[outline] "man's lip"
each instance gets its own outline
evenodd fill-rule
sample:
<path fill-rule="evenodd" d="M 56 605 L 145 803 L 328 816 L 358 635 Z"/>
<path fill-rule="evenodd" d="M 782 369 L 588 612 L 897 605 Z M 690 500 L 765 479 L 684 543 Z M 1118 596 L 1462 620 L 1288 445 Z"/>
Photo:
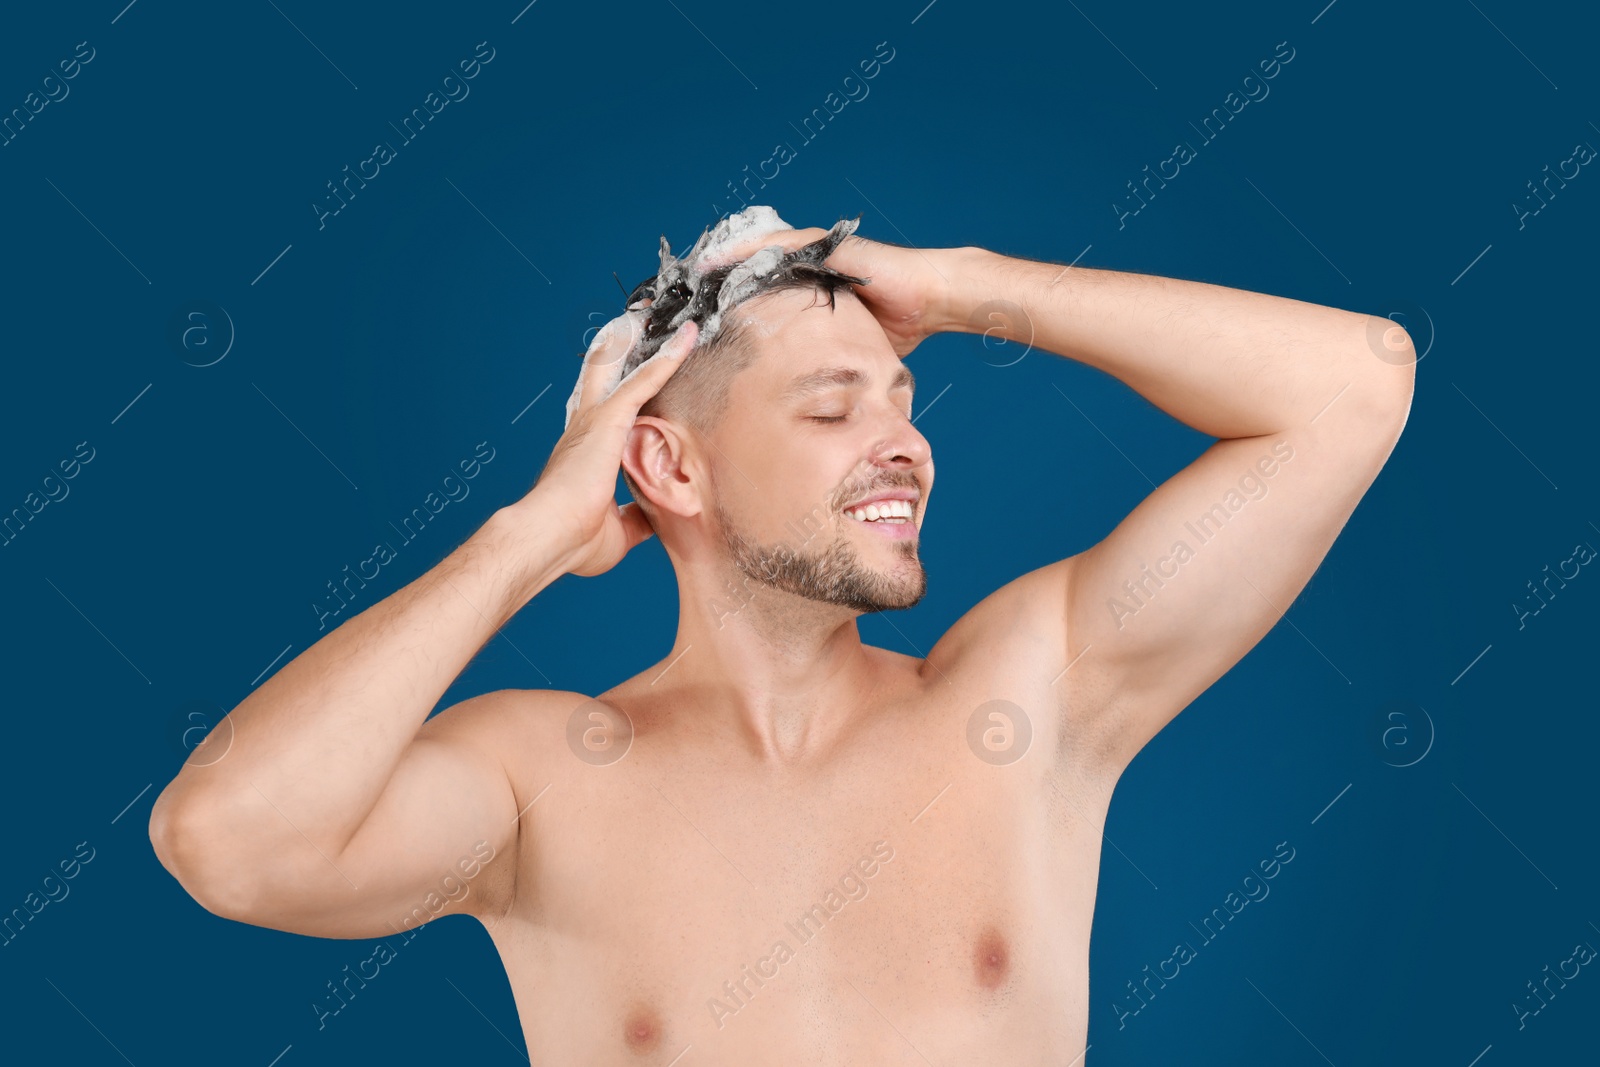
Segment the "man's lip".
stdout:
<path fill-rule="evenodd" d="M 918 539 L 920 534 L 919 528 L 914 520 L 905 520 L 898 522 L 886 522 L 882 521 L 859 523 L 851 519 L 852 524 L 860 525 L 871 528 L 874 535 L 897 541 L 914 541 Z"/>
<path fill-rule="evenodd" d="M 902 500 L 914 503 L 920 498 L 920 494 L 914 490 L 895 490 L 877 494 L 845 506 L 843 510 L 847 512 L 886 500 Z"/>

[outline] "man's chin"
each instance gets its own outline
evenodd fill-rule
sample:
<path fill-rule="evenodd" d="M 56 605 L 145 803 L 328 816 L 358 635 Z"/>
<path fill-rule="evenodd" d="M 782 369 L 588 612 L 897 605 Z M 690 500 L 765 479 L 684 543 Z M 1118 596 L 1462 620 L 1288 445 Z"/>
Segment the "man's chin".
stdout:
<path fill-rule="evenodd" d="M 899 599 L 875 602 L 862 609 L 864 613 L 870 613 L 900 610 L 908 610 L 916 606 L 923 598 L 923 592 L 917 592 Z"/>
<path fill-rule="evenodd" d="M 895 541 L 871 530 L 862 531 L 866 536 L 887 542 L 881 546 L 866 546 L 845 535 L 836 535 L 832 543 L 802 555 L 781 542 L 768 546 L 744 535 L 724 516 L 719 515 L 724 540 L 734 567 L 750 580 L 815 602 L 834 605 L 863 613 L 911 608 L 923 598 L 926 579 L 914 539 Z"/>
<path fill-rule="evenodd" d="M 921 601 L 926 594 L 926 577 L 921 565 L 916 563 L 914 575 L 907 575 L 900 567 L 888 573 L 877 572 L 873 592 L 862 602 L 865 606 L 860 609 L 865 612 L 909 609 Z"/>
<path fill-rule="evenodd" d="M 845 608 L 860 614 L 909 609 L 922 601 L 926 591 L 926 577 L 920 563 L 909 559 L 898 566 L 882 568 L 856 566 L 846 580 L 836 581 L 824 589 L 803 585 L 789 591 L 815 602 Z"/>

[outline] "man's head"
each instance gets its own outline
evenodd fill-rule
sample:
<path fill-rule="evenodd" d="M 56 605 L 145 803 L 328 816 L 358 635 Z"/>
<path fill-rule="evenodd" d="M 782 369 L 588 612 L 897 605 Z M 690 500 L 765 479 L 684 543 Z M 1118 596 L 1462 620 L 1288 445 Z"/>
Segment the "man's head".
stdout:
<path fill-rule="evenodd" d="M 679 569 L 705 567 L 710 577 L 737 582 L 732 611 L 761 587 L 860 612 L 913 606 L 923 596 L 927 580 L 917 553 L 917 536 L 933 476 L 930 445 L 910 422 L 912 379 L 870 312 L 855 295 L 846 276 L 803 269 L 780 274 L 725 315 L 716 336 L 687 355 L 687 362 L 641 410 L 623 456 L 624 479 Z M 887 497 L 902 501 L 869 511 L 851 507 Z M 744 579 L 724 574 L 730 564 Z"/>
<path fill-rule="evenodd" d="M 833 307 L 837 293 L 851 294 L 850 284 L 867 282 L 796 257 L 780 257 L 777 266 L 759 280 L 759 288 L 734 307 L 685 306 L 680 293 L 656 293 L 647 281 L 635 290 L 635 297 L 649 301 L 650 317 L 642 332 L 645 342 L 664 332 L 661 323 L 691 317 L 702 322 L 712 314 L 718 319 L 718 329 L 694 348 L 682 369 L 674 373 L 663 388 L 640 408 L 640 414 L 674 419 L 707 434 L 716 428 L 726 411 L 730 384 L 736 375 L 751 364 L 756 354 L 751 335 L 756 324 L 749 306 L 755 297 L 780 292 L 803 291 Z M 716 293 L 737 263 L 708 271 L 699 287 L 699 293 Z M 647 359 L 645 344 L 639 344 L 624 361 L 619 373 L 624 377 Z"/>

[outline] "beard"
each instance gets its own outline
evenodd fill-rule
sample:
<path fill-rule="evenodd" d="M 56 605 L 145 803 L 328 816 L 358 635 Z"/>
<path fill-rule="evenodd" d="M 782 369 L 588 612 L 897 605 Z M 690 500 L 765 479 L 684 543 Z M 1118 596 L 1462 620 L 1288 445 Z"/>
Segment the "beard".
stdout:
<path fill-rule="evenodd" d="M 797 548 L 787 540 L 767 545 L 745 534 L 718 502 L 712 507 L 732 563 L 745 576 L 764 587 L 782 591 L 814 601 L 848 608 L 862 613 L 909 608 L 920 602 L 926 592 L 926 575 L 914 541 L 890 542 L 897 562 L 892 573 L 879 572 L 864 562 L 844 530 L 838 530 L 832 541 L 809 553 L 805 547 L 819 538 L 813 536 Z"/>

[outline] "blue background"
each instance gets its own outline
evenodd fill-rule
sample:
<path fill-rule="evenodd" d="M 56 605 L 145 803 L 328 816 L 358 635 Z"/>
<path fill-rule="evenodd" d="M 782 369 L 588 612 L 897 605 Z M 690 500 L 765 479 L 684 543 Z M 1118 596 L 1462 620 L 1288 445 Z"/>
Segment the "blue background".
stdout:
<path fill-rule="evenodd" d="M 367 589 L 374 600 L 413 580 L 532 483 L 556 439 L 586 331 L 620 312 L 621 292 L 655 270 L 657 234 L 680 252 L 734 203 L 726 186 L 789 141 L 798 152 L 759 197 L 799 227 L 862 213 L 862 235 L 929 248 L 974 244 L 1016 256 L 1200 280 L 1397 318 L 1423 353 L 1409 425 L 1388 465 L 1283 623 L 1138 755 L 1115 792 L 1091 948 L 1090 1063 L 1541 1064 L 1594 1055 L 1600 982 L 1587 968 L 1520 1031 L 1511 1005 L 1583 940 L 1600 947 L 1593 665 L 1600 580 L 1587 568 L 1521 628 L 1511 606 L 1583 541 L 1600 548 L 1594 428 L 1594 249 L 1600 180 L 1586 168 L 1536 215 L 1517 220 L 1530 182 L 1599 137 L 1592 22 L 1573 5 L 1435 4 L 1032 5 L 936 0 L 837 8 L 722 3 L 355 5 L 337 11 L 295 0 L 228 5 L 114 0 L 7 8 L 0 42 L 0 113 L 15 107 L 83 40 L 95 56 L 0 152 L 5 208 L 0 510 L 9 513 L 85 440 L 95 457 L 0 553 L 6 624 L 0 911 L 10 912 L 85 840 L 95 858 L 0 954 L 5 1047 L 75 1064 L 172 1063 L 520 1062 L 523 1048 L 509 987 L 487 935 L 465 917 L 430 925 L 323 1031 L 307 1006 L 372 944 L 301 937 L 219 920 L 199 908 L 157 863 L 145 834 L 151 803 L 185 756 L 184 730 L 232 707 L 319 636 L 311 604 L 485 440 L 496 458 Z M 1088 546 L 1208 443 L 1105 375 L 1043 352 L 999 356 L 972 336 L 944 335 L 911 357 L 940 476 L 924 539 L 931 591 L 910 614 L 861 622 L 866 641 L 915 654 L 1000 583 Z M 602 578 L 561 578 L 505 630 L 483 650 L 439 706 L 503 686 L 600 691 L 657 659 L 672 642 L 675 584 L 653 540 Z M 1156 999 L 1119 1029 L 1116 1002 L 1283 840 L 1296 858 Z M 483 40 L 495 53 L 469 87 L 322 229 L 312 206 Z M 1210 145 L 1191 129 L 1282 42 L 1295 56 Z M 883 41 L 894 57 L 809 144 L 793 129 Z M 1199 146 L 1196 158 L 1135 216 L 1111 207 L 1181 139 Z M 982 503 L 1033 496 L 1045 487 L 1051 521 L 993 524 Z M 170 328 L 200 301 L 217 305 L 185 346 Z"/>

